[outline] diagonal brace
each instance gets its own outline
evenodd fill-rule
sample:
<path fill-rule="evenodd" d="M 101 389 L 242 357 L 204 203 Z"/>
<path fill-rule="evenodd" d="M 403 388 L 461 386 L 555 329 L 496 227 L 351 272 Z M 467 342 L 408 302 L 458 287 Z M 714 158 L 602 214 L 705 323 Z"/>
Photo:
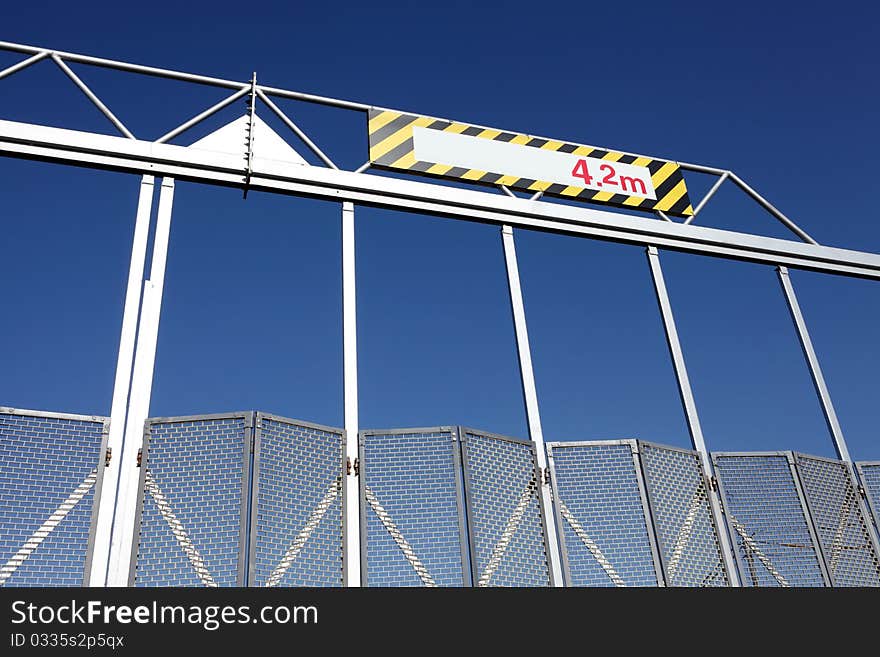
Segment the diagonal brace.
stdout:
<path fill-rule="evenodd" d="M 294 539 L 283 557 L 268 578 L 265 587 L 273 587 L 279 584 L 288 570 L 292 565 L 338 496 L 342 485 L 341 478 L 337 477 L 331 484 L 324 496 L 311 512 L 304 527 Z"/>
<path fill-rule="evenodd" d="M 500 565 L 506 550 L 523 520 L 526 510 L 536 492 L 536 482 L 534 478 L 529 481 L 522 493 L 519 501 L 510 516 L 505 529 L 502 533 L 501 537 L 495 546 L 485 569 L 478 581 L 478 586 L 484 587 L 488 586 L 490 580 Z"/>
<path fill-rule="evenodd" d="M 51 57 L 58 66 L 74 83 L 86 96 L 124 136 L 135 141 L 136 138 L 87 85 L 76 75 L 58 55 L 53 53 Z"/>
<path fill-rule="evenodd" d="M 687 514 L 681 526 L 672 550 L 667 569 L 668 577 L 671 582 L 684 554 L 685 549 L 690 540 L 699 510 L 702 506 L 702 495 L 699 484 L 694 492 Z"/>
<path fill-rule="evenodd" d="M 246 86 L 243 88 L 198 114 L 156 140 L 156 143 L 165 143 L 193 127 L 199 123 L 235 101 L 250 92 L 250 88 Z"/>
<path fill-rule="evenodd" d="M 437 584 L 427 569 L 415 553 L 413 549 L 397 527 L 388 513 L 380 503 L 373 492 L 368 486 L 364 486 L 365 496 L 372 509 L 397 545 L 401 550 L 406 558 L 426 587 L 437 587 Z"/>
<path fill-rule="evenodd" d="M 189 536 L 180 520 L 176 517 L 167 499 L 156 483 L 151 473 L 148 469 L 145 473 L 144 484 L 146 491 L 150 493 L 162 517 L 168 525 L 171 531 L 202 583 L 208 587 L 217 587 L 218 585 L 213 578 L 207 568 L 202 557 Z"/>
<path fill-rule="evenodd" d="M 762 551 L 752 536 L 748 534 L 744 525 L 730 515 L 730 524 L 736 532 L 741 538 L 746 549 L 755 555 L 761 563 L 774 579 L 783 587 L 790 587 L 791 585 L 783 575 L 774 567 L 771 561 Z"/>
<path fill-rule="evenodd" d="M 71 494 L 27 540 L 23 545 L 7 562 L 0 570 L 0 586 L 2 586 L 33 553 L 95 485 L 97 478 L 97 469 L 93 469 Z"/>
<path fill-rule="evenodd" d="M 617 572 L 598 546 L 591 538 L 580 523 L 573 515 L 567 506 L 561 499 L 557 501 L 562 516 L 569 524 L 572 529 L 585 545 L 616 587 L 626 587 L 626 583 L 623 579 Z"/>
<path fill-rule="evenodd" d="M 32 56 L 5 69 L 0 72 L 0 80 L 34 64 L 39 61 L 49 56 L 49 51 L 43 51 Z"/>

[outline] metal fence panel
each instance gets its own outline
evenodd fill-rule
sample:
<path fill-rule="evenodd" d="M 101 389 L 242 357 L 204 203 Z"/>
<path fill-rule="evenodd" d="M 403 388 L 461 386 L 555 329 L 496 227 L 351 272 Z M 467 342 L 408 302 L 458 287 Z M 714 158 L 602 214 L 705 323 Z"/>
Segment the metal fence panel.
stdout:
<path fill-rule="evenodd" d="M 0 586 L 84 586 L 90 563 L 97 508 L 105 461 L 109 418 L 0 408 L 0 528 Z"/>
<path fill-rule="evenodd" d="M 827 585 L 823 564 L 804 501 L 793 471 L 792 455 L 784 453 L 744 454 L 729 453 L 712 455 L 722 492 L 727 521 L 737 550 L 736 556 L 742 583 L 753 586 L 809 586 L 818 587 Z"/>
<path fill-rule="evenodd" d="M 366 586 L 464 586 L 470 584 L 461 490 L 460 458 L 457 427 L 433 428 L 362 432 L 360 436 L 360 469 L 363 566 L 362 576 Z"/>
<path fill-rule="evenodd" d="M 344 431 L 339 429 L 258 413 L 256 417 L 251 512 L 249 584 L 255 586 L 341 586 L 343 582 L 343 565 Z"/>
<path fill-rule="evenodd" d="M 729 579 L 725 570 L 716 527 L 713 520 L 705 481 L 698 456 L 696 452 L 638 441 L 653 521 L 659 545 L 666 584 L 670 586 L 729 586 Z"/>
<path fill-rule="evenodd" d="M 658 556 L 648 521 L 647 501 L 635 454 L 635 441 L 598 441 L 587 443 L 553 443 L 548 445 L 558 529 L 560 536 L 566 582 L 568 586 L 657 586 L 661 577 Z"/>
<path fill-rule="evenodd" d="M 796 463 L 811 514 L 821 545 L 831 580 L 834 586 L 880 586 L 880 564 L 876 545 L 869 529 L 869 522 L 862 509 L 860 496 L 848 466 L 843 462 L 825 458 L 796 454 Z"/>
<path fill-rule="evenodd" d="M 546 527 L 538 497 L 540 482 L 533 443 L 462 428 L 460 432 L 463 455 L 466 506 L 470 536 L 473 580 L 477 586 L 550 586 L 550 577 L 546 552 Z"/>
<path fill-rule="evenodd" d="M 880 462 L 862 462 L 857 464 L 862 483 L 866 492 L 868 504 L 870 508 L 879 537 L 880 535 Z"/>
<path fill-rule="evenodd" d="M 244 584 L 246 524 L 253 412 L 216 415 L 149 419 L 146 424 L 136 525 L 138 532 L 133 550 L 132 584 L 136 586 L 239 586 Z"/>

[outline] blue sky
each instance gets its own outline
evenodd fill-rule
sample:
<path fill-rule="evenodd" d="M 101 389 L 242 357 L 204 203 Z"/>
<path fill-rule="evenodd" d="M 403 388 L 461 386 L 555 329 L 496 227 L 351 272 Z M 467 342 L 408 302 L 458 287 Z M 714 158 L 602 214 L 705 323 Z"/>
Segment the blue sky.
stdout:
<path fill-rule="evenodd" d="M 262 83 L 584 143 L 733 169 L 822 243 L 880 253 L 880 229 L 876 217 L 879 10 L 864 3 L 836 3 L 834 13 L 782 3 L 700 3 L 603 5 L 596 3 L 489 3 L 265 4 L 260 8 L 220 1 L 144 7 L 110 2 L 5 7 L 0 39 L 242 80 L 255 71 Z M 177 187 L 151 415 L 178 415 L 254 408 L 328 424 L 342 424 L 342 388 L 339 207 L 329 203 L 257 194 L 181 183 Z M 496 227 L 366 208 L 357 211 L 361 426 L 390 427 L 461 423 L 511 435 L 527 435 L 499 233 Z M 134 176 L 0 158 L 3 305 L 0 405 L 72 412 L 109 414 L 138 183 Z M 516 238 L 545 435 L 548 440 L 630 437 L 686 446 L 688 438 L 642 248 L 519 231 Z M 790 449 L 832 455 L 831 443 L 773 269 L 769 267 L 663 252 L 662 260 L 706 437 L 712 450 Z M 792 275 L 853 456 L 877 459 L 880 284 L 795 271 Z M 224 96 L 223 91 L 81 67 L 75 69 L 140 138 L 155 138 Z M 0 82 L 0 118 L 110 133 L 110 127 L 51 63 L 44 63 Z M 362 115 L 290 102 L 281 105 L 342 167 L 354 168 L 366 160 L 366 121 Z M 781 237 L 788 233 L 732 187 L 726 187 L 698 219 L 700 224 Z M 239 103 L 177 143 L 187 143 L 244 111 Z M 695 197 L 711 183 L 696 176 L 688 180 Z M 0 52 L 0 68 L 21 57 Z"/>

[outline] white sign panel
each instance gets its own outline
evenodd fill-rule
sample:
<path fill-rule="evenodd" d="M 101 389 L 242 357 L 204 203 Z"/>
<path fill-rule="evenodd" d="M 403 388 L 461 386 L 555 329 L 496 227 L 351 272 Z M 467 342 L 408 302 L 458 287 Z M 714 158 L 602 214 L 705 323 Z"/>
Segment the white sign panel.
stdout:
<path fill-rule="evenodd" d="M 653 200 L 657 199 L 650 172 L 646 167 L 532 147 L 416 126 L 413 130 L 414 155 L 416 160 L 497 173 L 597 191 L 603 191 Z"/>

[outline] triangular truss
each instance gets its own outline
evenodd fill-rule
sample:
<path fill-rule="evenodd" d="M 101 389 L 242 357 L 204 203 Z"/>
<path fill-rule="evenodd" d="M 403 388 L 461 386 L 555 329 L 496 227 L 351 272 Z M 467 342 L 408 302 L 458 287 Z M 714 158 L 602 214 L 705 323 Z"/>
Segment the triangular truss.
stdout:
<path fill-rule="evenodd" d="M 190 129 L 237 100 L 247 97 L 250 118 L 246 122 L 252 138 L 255 130 L 269 135 L 268 128 L 255 114 L 258 100 L 271 110 L 326 167 L 333 169 L 339 168 L 294 121 L 289 118 L 268 96 L 273 95 L 360 111 L 370 109 L 367 105 L 256 85 L 256 73 L 249 83 L 230 81 L 107 60 L 13 44 L 0 43 L 2 47 L 32 55 L 1 71 L 0 80 L 47 58 L 51 59 L 112 124 L 119 133 L 128 138 L 135 139 L 134 135 L 88 85 L 84 83 L 68 65 L 67 61 L 235 89 L 234 93 L 161 136 L 154 143 L 166 143 Z M 667 222 L 690 226 L 726 181 L 733 183 L 801 240 L 810 244 L 818 244 L 810 235 L 763 197 L 734 172 L 718 168 L 679 162 L 679 166 L 686 171 L 714 176 L 718 179 L 695 207 L 692 215 L 682 222 L 675 222 L 663 211 L 656 211 L 655 216 Z M 300 164 L 306 161 L 272 130 L 261 157 Z M 238 146 L 246 161 L 245 193 L 250 179 L 254 140 L 249 138 Z M 241 129 L 242 118 L 219 130 L 227 128 L 236 133 Z M 506 186 L 498 184 L 499 190 L 510 197 L 520 198 Z M 360 174 L 370 168 L 372 164 L 369 160 L 353 171 Z M 539 191 L 528 198 L 534 201 L 543 197 L 543 193 Z"/>
<path fill-rule="evenodd" d="M 260 118 L 256 114 L 256 105 L 258 97 L 328 168 L 338 168 L 326 154 L 261 90 L 257 88 L 255 75 L 250 85 L 244 85 L 236 92 L 208 108 L 156 139 L 154 143 L 166 143 L 194 127 L 239 99 L 248 96 L 249 112 L 194 143 L 193 148 L 243 155 L 250 165 L 252 158 L 256 157 L 304 165 L 309 164 L 302 156 Z M 29 67 L 47 58 L 52 60 L 86 97 L 108 120 L 121 135 L 133 140 L 137 138 L 100 98 L 70 67 L 58 52 L 43 51 L 0 71 L 0 80 Z"/>

